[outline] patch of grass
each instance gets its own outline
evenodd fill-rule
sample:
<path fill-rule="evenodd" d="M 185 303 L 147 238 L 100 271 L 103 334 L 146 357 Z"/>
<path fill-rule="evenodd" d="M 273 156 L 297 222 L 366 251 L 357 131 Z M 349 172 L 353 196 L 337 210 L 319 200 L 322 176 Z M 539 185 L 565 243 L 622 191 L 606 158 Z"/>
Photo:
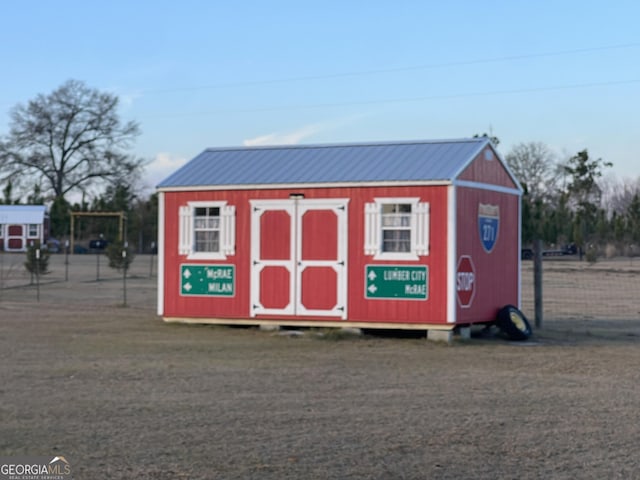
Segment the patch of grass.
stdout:
<path fill-rule="evenodd" d="M 345 340 L 351 340 L 363 337 L 360 329 L 338 328 L 324 328 L 322 329 L 318 329 L 313 333 L 315 333 L 315 337 L 324 340 L 336 341 Z"/>

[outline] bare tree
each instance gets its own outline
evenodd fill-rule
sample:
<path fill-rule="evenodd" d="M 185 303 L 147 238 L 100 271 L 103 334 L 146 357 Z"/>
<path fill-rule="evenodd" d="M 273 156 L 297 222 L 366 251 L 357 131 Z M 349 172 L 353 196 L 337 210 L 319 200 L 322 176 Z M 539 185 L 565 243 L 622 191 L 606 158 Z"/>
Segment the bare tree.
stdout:
<path fill-rule="evenodd" d="M 560 168 L 553 153 L 544 143 L 538 142 L 529 142 L 515 145 L 506 156 L 505 159 L 516 177 L 525 187 L 531 199 L 534 201 L 540 200 L 549 195 L 557 192 L 560 173 Z"/>
<path fill-rule="evenodd" d="M 138 123 L 131 121 L 123 123 L 118 114 L 118 96 L 89 88 L 81 81 L 69 80 L 48 95 L 39 94 L 25 105 L 19 104 L 13 108 L 10 114 L 10 131 L 6 141 L 0 144 L 0 174 L 24 185 L 42 182 L 43 193 L 60 201 L 70 192 L 84 192 L 91 186 L 120 182 L 124 179 L 134 178 L 143 165 L 143 161 L 127 153 L 140 131 Z"/>
<path fill-rule="evenodd" d="M 635 179 L 627 178 L 619 179 L 612 173 L 599 179 L 598 183 L 602 192 L 602 206 L 610 216 L 614 211 L 618 214 L 622 214 L 626 212 L 632 202 L 635 195 L 640 194 L 640 177 Z"/>

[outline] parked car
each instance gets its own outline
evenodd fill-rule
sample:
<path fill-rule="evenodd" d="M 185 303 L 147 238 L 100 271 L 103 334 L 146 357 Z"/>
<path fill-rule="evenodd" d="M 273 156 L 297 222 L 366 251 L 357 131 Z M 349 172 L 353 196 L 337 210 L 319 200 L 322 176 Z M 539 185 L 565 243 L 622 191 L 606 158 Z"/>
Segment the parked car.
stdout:
<path fill-rule="evenodd" d="M 60 241 L 54 238 L 49 238 L 46 243 L 46 249 L 51 253 L 58 253 L 62 251 L 62 247 Z"/>
<path fill-rule="evenodd" d="M 574 244 L 567 244 L 558 249 L 543 250 L 542 255 L 544 257 L 550 257 L 565 256 L 574 255 L 578 254 L 578 247 Z M 530 260 L 534 258 L 534 252 L 532 248 L 521 248 L 521 260 Z"/>
<path fill-rule="evenodd" d="M 109 242 L 108 240 L 102 239 L 94 239 L 89 242 L 89 248 L 93 250 L 103 250 L 108 246 Z"/>
<path fill-rule="evenodd" d="M 76 254 L 85 254 L 89 253 L 89 250 L 85 247 L 81 245 L 74 245 L 73 253 Z"/>

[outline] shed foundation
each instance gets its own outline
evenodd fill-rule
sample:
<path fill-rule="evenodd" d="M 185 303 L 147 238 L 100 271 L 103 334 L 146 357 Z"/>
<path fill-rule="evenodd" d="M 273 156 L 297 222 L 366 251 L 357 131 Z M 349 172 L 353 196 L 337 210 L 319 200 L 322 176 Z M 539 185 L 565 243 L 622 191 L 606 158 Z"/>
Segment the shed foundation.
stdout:
<path fill-rule="evenodd" d="M 427 339 L 431 341 L 439 342 L 452 343 L 453 339 L 453 330 L 427 330 Z"/>

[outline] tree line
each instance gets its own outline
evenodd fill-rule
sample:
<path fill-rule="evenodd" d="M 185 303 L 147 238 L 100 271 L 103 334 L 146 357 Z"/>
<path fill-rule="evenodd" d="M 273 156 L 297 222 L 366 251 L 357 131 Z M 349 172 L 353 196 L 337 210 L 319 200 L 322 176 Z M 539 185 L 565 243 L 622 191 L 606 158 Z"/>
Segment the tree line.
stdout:
<path fill-rule="evenodd" d="M 563 245 L 572 244 L 591 261 L 599 256 L 640 255 L 640 179 L 619 181 L 605 175 L 612 163 L 599 158 L 593 158 L 585 148 L 563 161 L 557 159 L 549 147 L 537 141 L 515 145 L 504 158 L 524 189 L 522 200 L 522 245 L 529 245 L 538 239 L 557 248 Z"/>
<path fill-rule="evenodd" d="M 143 196 L 138 186 L 146 161 L 132 154 L 131 150 L 141 131 L 136 121 L 123 122 L 118 112 L 119 100 L 117 96 L 91 88 L 81 81 L 69 80 L 49 94 L 40 94 L 25 104 L 18 104 L 10 112 L 9 133 L 0 138 L 0 185 L 2 189 L 1 203 L 48 204 L 50 211 L 51 236 L 68 239 L 70 228 L 70 213 L 74 211 L 126 212 L 126 238 L 139 252 L 148 251 L 157 239 L 157 195 Z M 528 245 L 538 238 L 555 247 L 573 243 L 580 251 L 594 258 L 599 254 L 640 254 L 640 180 L 616 182 L 603 175 L 613 163 L 590 156 L 586 148 L 561 162 L 543 142 L 529 142 L 515 145 L 504 158 L 525 190 L 522 199 L 522 244 Z M 109 240 L 116 237 L 117 222 L 83 217 L 77 228 L 80 238 L 102 235 Z M 500 143 L 497 137 L 484 134 L 496 146 Z M 73 196 L 83 199 L 72 204 L 68 199 Z"/>
<path fill-rule="evenodd" d="M 139 193 L 139 184 L 146 161 L 132 154 L 131 149 L 142 130 L 136 121 L 123 121 L 118 113 L 119 99 L 116 95 L 89 87 L 82 81 L 69 80 L 49 94 L 40 94 L 25 104 L 17 104 L 10 112 L 9 133 L 0 138 L 0 184 L 2 188 L 1 204 L 48 204 L 50 213 L 50 235 L 57 239 L 69 238 L 71 211 L 125 212 L 126 217 L 126 240 L 136 246 L 139 252 L 149 250 L 157 235 L 157 195 L 145 197 Z M 80 238 L 90 238 L 102 234 L 106 239 L 117 240 L 117 221 L 83 217 L 77 226 Z M 82 198 L 72 204 L 68 198 Z"/>

